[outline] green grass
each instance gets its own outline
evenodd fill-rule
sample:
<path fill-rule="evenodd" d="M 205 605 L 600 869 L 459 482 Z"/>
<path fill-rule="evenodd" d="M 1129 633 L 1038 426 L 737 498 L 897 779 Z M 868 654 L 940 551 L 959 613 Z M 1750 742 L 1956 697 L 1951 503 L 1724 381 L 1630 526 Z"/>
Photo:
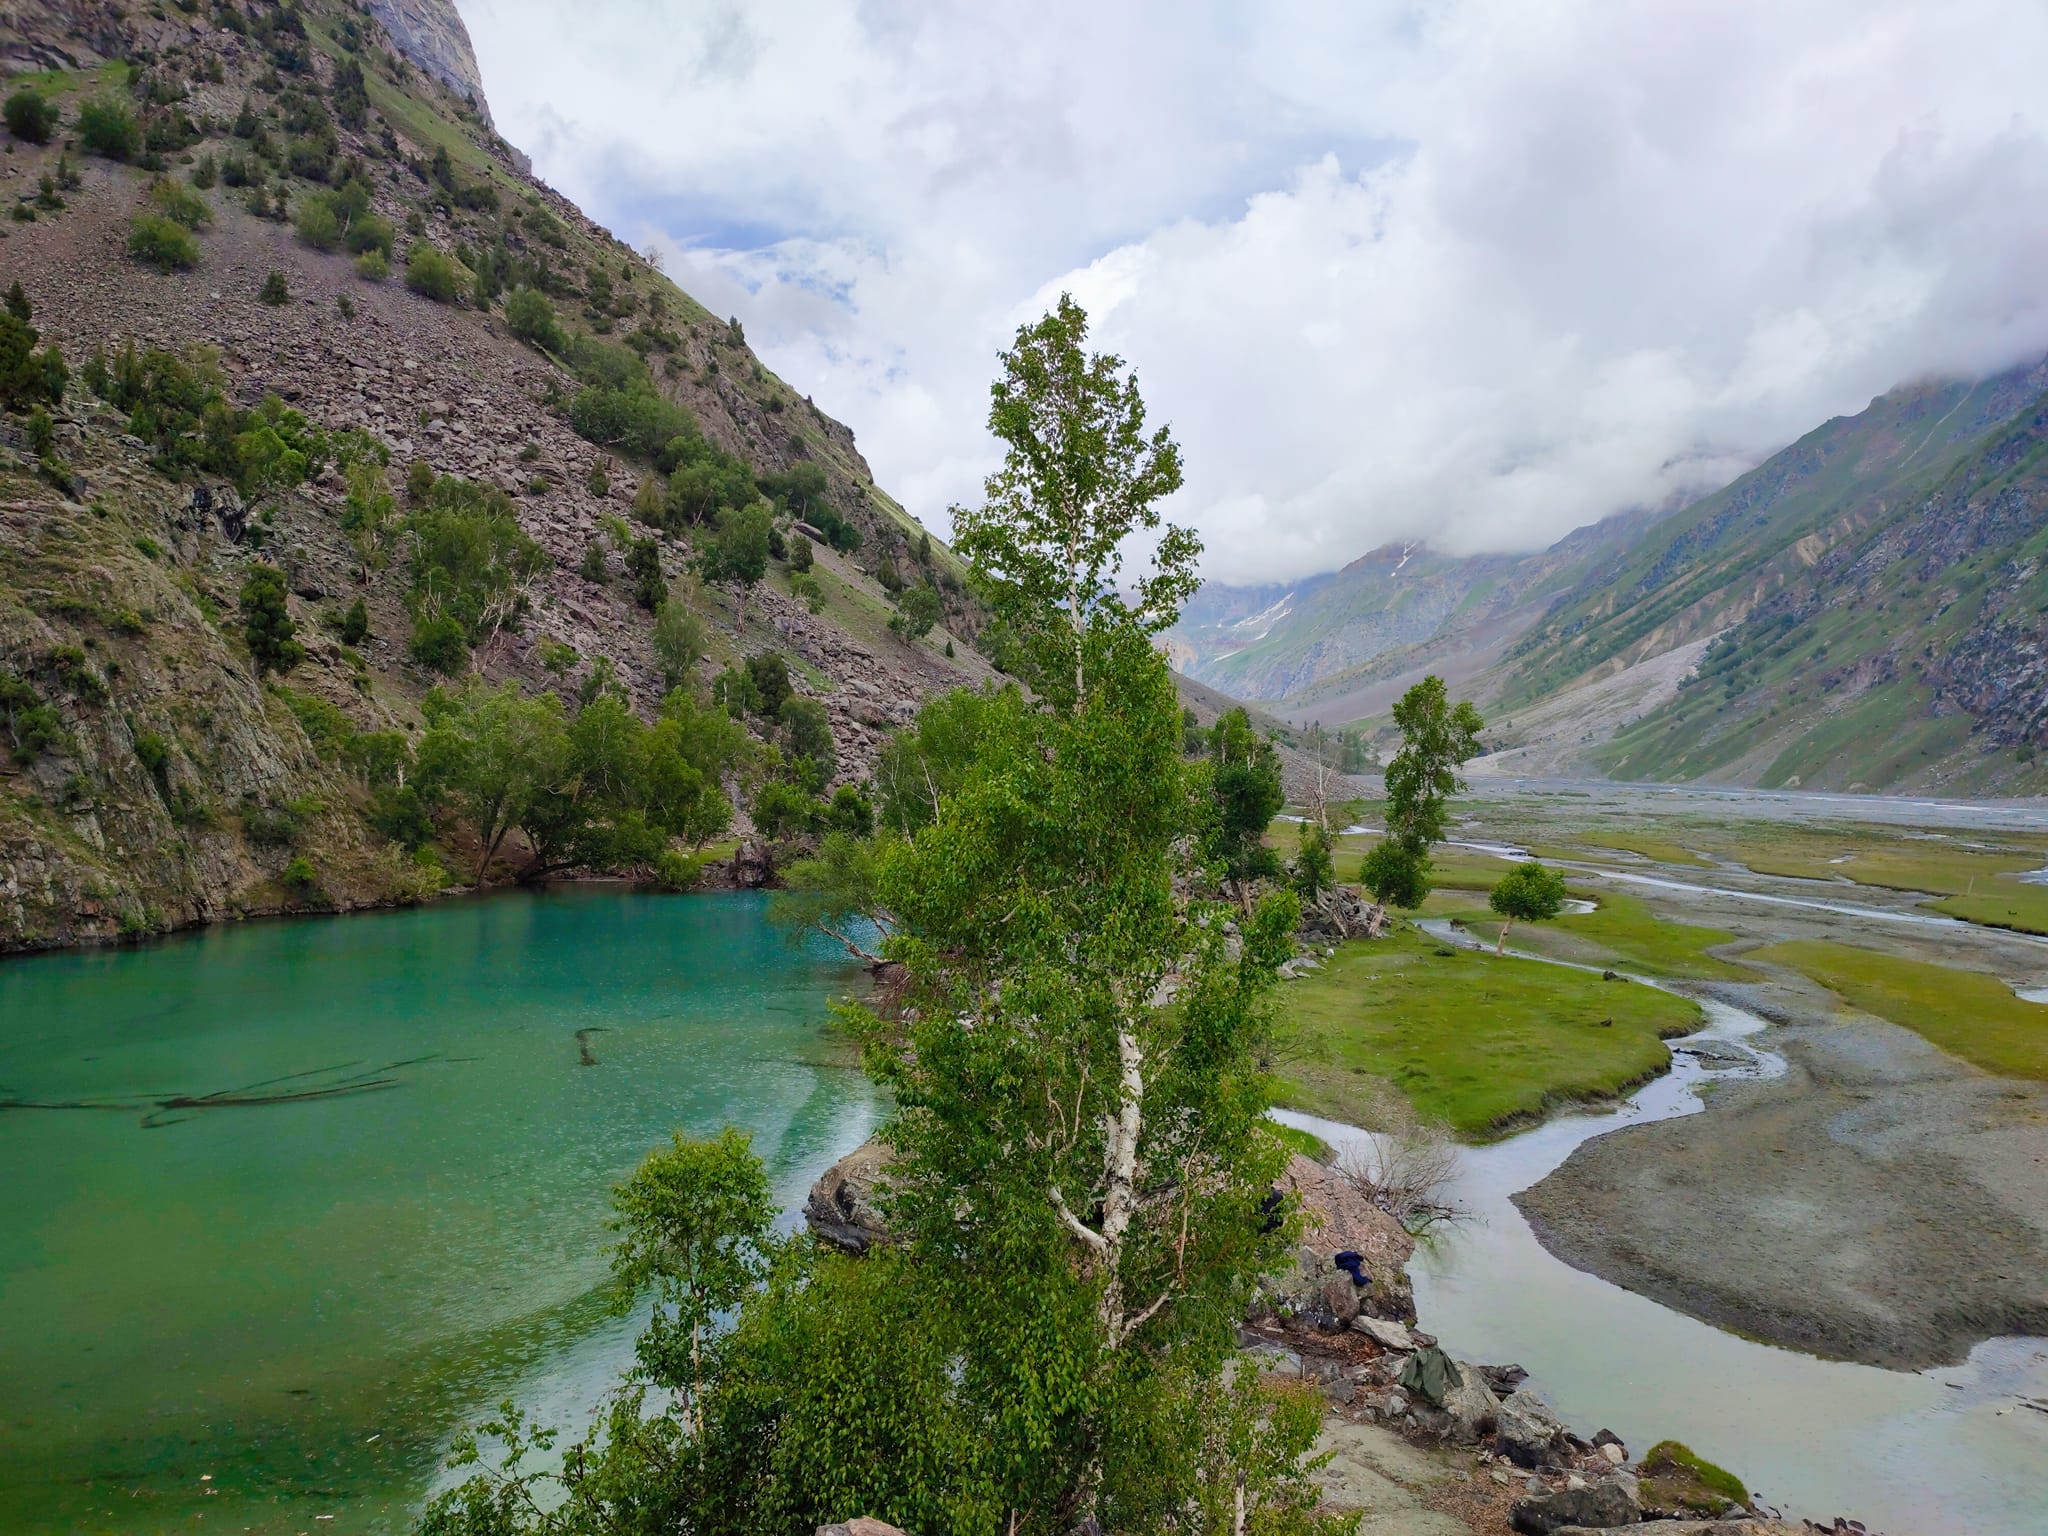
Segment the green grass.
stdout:
<path fill-rule="evenodd" d="M 1936 1046 L 1987 1071 L 2004 1076 L 2048 1080 L 2048 1005 L 2022 1001 L 2002 982 L 1993 977 L 1824 941 L 1803 940 L 1783 943 L 1753 952 L 1753 958 L 1786 966 L 1808 976 L 1860 1010 L 1915 1031 Z"/>
<path fill-rule="evenodd" d="M 1681 1442 L 1665 1440 L 1652 1447 L 1641 1463 L 1646 1477 L 1654 1481 L 1663 1493 L 1676 1495 L 1674 1502 L 1709 1513 L 1717 1512 L 1721 1499 L 1747 1504 L 1749 1494 L 1738 1476 L 1700 1456 Z"/>
<path fill-rule="evenodd" d="M 1611 966 L 1662 978 L 1691 979 L 1755 979 L 1754 973 L 1733 962 L 1706 953 L 1710 949 L 1736 939 L 1730 931 L 1672 922 L 1658 918 L 1645 902 L 1619 893 L 1574 890 L 1572 894 L 1599 903 L 1591 914 L 1569 914 L 1547 922 L 1516 924 L 1509 937 L 1515 947 L 1582 964 Z M 1455 914 L 1466 918 L 1470 931 L 1492 942 L 1498 935 L 1498 918 L 1470 909 Z"/>
<path fill-rule="evenodd" d="M 2007 928 L 2037 934 L 2048 934 L 2048 887 L 2026 884 L 2006 877 L 1992 881 L 1994 891 L 1990 894 L 1952 896 L 1928 904 L 1932 910 L 1970 922 L 1996 928 Z"/>
<path fill-rule="evenodd" d="M 1699 1027 L 1698 1005 L 1665 992 L 1527 960 L 1461 950 L 1439 957 L 1435 940 L 1405 926 L 1388 939 L 1343 945 L 1325 967 L 1283 987 L 1279 993 L 1285 1056 L 1279 1068 L 1282 1104 L 1354 1123 L 1368 1119 L 1374 1101 L 1389 1085 L 1408 1099 L 1420 1115 L 1472 1140 L 1498 1136 L 1565 1103 L 1616 1095 L 1668 1066 L 1664 1039 Z"/>
<path fill-rule="evenodd" d="M 1626 832 L 1587 832 L 1573 835 L 1565 847 L 1531 847 L 1531 852 L 1540 858 L 1602 863 L 1602 853 L 1619 852 L 1633 853 L 1657 863 L 1691 866 L 1708 866 L 1711 861 L 1690 849 L 1667 839 Z"/>
<path fill-rule="evenodd" d="M 1318 1137 L 1308 1131 L 1276 1122 L 1268 1122 L 1265 1128 L 1291 1152 L 1299 1154 L 1319 1163 L 1328 1163 L 1333 1157 L 1332 1149 Z"/>

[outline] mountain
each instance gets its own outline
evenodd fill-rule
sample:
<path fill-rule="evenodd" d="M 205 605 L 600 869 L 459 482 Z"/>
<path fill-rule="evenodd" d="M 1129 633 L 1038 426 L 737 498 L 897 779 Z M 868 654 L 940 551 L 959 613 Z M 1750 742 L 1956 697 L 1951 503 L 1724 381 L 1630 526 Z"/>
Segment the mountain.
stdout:
<path fill-rule="evenodd" d="M 1295 588 L 1204 592 L 1201 623 L 1173 636 L 1183 670 L 1262 701 L 1291 721 L 1370 722 L 1416 677 L 1437 670 L 1481 700 L 1490 718 L 1488 771 L 1811 787 L 2025 793 L 2048 787 L 2040 750 L 2048 745 L 2044 557 L 2048 550 L 2048 364 L 2030 363 L 1978 381 L 1923 381 L 1888 392 L 1855 416 L 1831 420 L 1720 490 L 1673 510 L 1634 513 L 1584 528 L 1537 555 L 1450 559 L 1414 549 L 1384 550 Z M 1256 635 L 1229 627 L 1239 610 L 1257 613 Z"/>
<path fill-rule="evenodd" d="M 850 431 L 761 364 L 737 323 L 711 315 L 640 256 L 528 173 L 526 161 L 494 132 L 461 21 L 447 0 L 306 0 L 293 7 L 69 4 L 0 7 L 1 95 L 32 92 L 56 120 L 44 135 L 25 111 L 1 158 L 0 288 L 19 280 L 41 349 L 1 359 L 0 480 L 0 949 L 112 938 L 249 913 L 406 900 L 421 895 L 422 867 L 373 823 L 366 783 L 339 745 L 385 730 L 416 738 L 436 672 L 416 644 L 435 598 L 404 503 L 408 473 L 459 477 L 539 549 L 504 600 L 514 624 L 480 626 L 472 665 L 485 679 L 574 692 L 618 688 L 649 719 L 664 690 L 650 616 L 633 587 L 684 580 L 706 545 L 705 509 L 774 495 L 776 545 L 815 548 L 814 594 L 778 558 L 741 609 L 720 585 L 697 595 L 707 652 L 699 677 L 771 648 L 787 656 L 795 690 L 826 707 L 842 779 L 860 778 L 885 732 L 929 693 L 991 675 L 970 644 L 979 622 L 955 562 L 875 483 Z M 278 678 L 259 673 L 239 610 L 245 579 L 274 563 L 305 659 Z M 923 576 L 942 594 L 941 625 L 919 644 L 890 631 L 892 589 Z M 348 467 L 372 449 L 397 505 L 382 544 Z M 59 347 L 71 370 L 60 403 L 32 409 L 43 360 Z M 652 451 L 677 469 L 663 500 Z M 508 301 L 543 294 L 515 323 Z M 367 634 L 348 623 L 360 598 Z"/>

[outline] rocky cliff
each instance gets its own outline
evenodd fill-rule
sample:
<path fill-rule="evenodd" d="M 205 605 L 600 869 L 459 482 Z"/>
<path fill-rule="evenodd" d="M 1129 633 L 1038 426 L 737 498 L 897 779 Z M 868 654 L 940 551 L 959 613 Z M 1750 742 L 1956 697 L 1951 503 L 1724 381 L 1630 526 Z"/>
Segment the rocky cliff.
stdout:
<path fill-rule="evenodd" d="M 474 105 L 487 123 L 491 120 L 487 100 L 467 29 L 452 0 L 366 0 L 366 9 L 384 29 L 402 55 Z"/>

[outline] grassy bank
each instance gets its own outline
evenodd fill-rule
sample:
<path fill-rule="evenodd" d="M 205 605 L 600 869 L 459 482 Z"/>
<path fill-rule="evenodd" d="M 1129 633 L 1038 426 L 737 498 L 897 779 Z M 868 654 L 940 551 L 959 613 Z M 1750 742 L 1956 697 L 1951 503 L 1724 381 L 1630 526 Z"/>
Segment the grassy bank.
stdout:
<path fill-rule="evenodd" d="M 1858 1009 L 1915 1031 L 1938 1047 L 1985 1070 L 2007 1076 L 2048 1080 L 2048 1004 L 2025 1003 L 1997 978 L 1824 941 L 1801 940 L 1778 944 L 1755 952 L 1755 959 L 1783 965 L 1807 975 Z"/>
<path fill-rule="evenodd" d="M 1616 1095 L 1668 1065 L 1663 1039 L 1697 1028 L 1701 1015 L 1695 1003 L 1653 989 L 1527 960 L 1445 948 L 1417 930 L 1405 927 L 1388 939 L 1343 945 L 1325 967 L 1282 987 L 1281 1103 L 1351 1123 L 1370 1120 L 1375 1101 L 1390 1088 L 1404 1096 L 1425 1119 L 1440 1120 L 1465 1139 L 1487 1140 L 1568 1101 Z"/>
<path fill-rule="evenodd" d="M 1573 896 L 1598 901 L 1593 913 L 1565 915 L 1545 923 L 1519 923 L 1509 935 L 1513 947 L 1580 964 L 1608 966 L 1666 979 L 1755 979 L 1753 971 L 1706 953 L 1710 948 L 1733 941 L 1735 935 L 1725 930 L 1671 922 L 1658 918 L 1645 902 L 1619 893 L 1572 890 Z M 1435 893 L 1430 898 L 1445 914 L 1460 917 L 1472 933 L 1491 942 L 1498 938 L 1500 920 L 1463 893 Z"/>

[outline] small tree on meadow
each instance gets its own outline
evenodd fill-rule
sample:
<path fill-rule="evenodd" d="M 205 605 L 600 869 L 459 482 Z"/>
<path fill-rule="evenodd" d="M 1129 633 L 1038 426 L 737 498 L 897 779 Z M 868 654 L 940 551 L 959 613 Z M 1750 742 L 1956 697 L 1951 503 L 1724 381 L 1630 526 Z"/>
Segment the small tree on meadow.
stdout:
<path fill-rule="evenodd" d="M 705 580 L 728 583 L 734 589 L 736 625 L 744 628 L 746 595 L 766 574 L 769 552 L 770 511 L 764 502 L 723 513 L 717 531 L 702 559 Z"/>
<path fill-rule="evenodd" d="M 1566 900 L 1566 887 L 1563 875 L 1534 860 L 1515 865 L 1492 889 L 1489 899 L 1490 908 L 1503 918 L 1497 944 L 1497 954 L 1504 953 L 1506 937 L 1514 921 L 1544 921 L 1556 917 Z"/>
<path fill-rule="evenodd" d="M 1293 868 L 1293 884 L 1305 905 L 1314 905 L 1334 884 L 1334 871 L 1331 835 L 1319 822 L 1308 820 L 1302 823 L 1299 847 Z"/>

